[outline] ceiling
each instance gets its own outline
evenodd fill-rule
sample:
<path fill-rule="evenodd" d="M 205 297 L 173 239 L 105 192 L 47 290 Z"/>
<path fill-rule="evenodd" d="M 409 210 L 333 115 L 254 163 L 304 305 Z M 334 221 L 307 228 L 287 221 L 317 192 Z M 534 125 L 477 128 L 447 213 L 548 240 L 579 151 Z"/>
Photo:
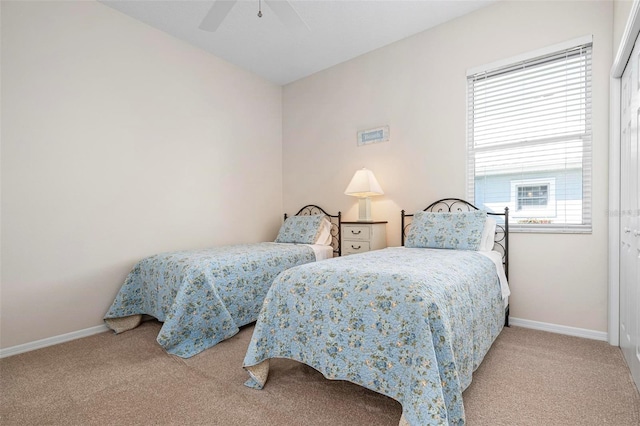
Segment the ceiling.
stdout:
<path fill-rule="evenodd" d="M 283 85 L 425 30 L 493 3 L 498 0 L 333 0 L 293 0 L 289 2 L 306 25 L 293 25 L 289 22 L 283 23 L 264 0 L 237 0 L 216 31 L 204 31 L 198 27 L 214 4 L 215 0 L 98 0 L 104 4 L 209 52 L 227 61 L 261 76 L 277 85 Z M 258 9 L 262 9 L 262 18 L 257 17 Z"/>

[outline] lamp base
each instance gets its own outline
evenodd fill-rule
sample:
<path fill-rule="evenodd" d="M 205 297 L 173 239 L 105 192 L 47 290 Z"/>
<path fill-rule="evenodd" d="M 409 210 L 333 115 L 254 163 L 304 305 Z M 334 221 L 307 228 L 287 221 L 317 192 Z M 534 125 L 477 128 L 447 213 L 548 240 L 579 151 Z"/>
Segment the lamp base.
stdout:
<path fill-rule="evenodd" d="M 359 198 L 359 213 L 358 222 L 373 222 L 371 215 L 371 202 L 369 197 L 365 197 L 363 198 Z"/>

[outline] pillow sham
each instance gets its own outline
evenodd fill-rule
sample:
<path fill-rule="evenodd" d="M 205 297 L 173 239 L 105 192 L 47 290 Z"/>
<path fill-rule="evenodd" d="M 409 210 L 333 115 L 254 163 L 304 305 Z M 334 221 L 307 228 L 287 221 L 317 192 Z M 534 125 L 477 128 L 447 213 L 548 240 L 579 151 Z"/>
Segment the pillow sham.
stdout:
<path fill-rule="evenodd" d="M 433 248 L 467 250 L 479 250 L 486 221 L 486 212 L 482 211 L 461 212 L 453 213 L 446 212 L 442 213 L 420 211 L 414 214 L 413 220 L 404 247 L 415 248 Z"/>
<path fill-rule="evenodd" d="M 280 243 L 314 244 L 318 238 L 321 232 L 321 226 L 325 217 L 322 215 L 310 215 L 306 216 L 292 216 L 287 218 L 281 227 L 275 242 Z"/>
<path fill-rule="evenodd" d="M 484 227 L 482 235 L 482 241 L 480 246 L 479 251 L 492 251 L 495 243 L 494 244 L 495 235 L 497 224 L 496 220 L 490 217 L 487 217 Z"/>

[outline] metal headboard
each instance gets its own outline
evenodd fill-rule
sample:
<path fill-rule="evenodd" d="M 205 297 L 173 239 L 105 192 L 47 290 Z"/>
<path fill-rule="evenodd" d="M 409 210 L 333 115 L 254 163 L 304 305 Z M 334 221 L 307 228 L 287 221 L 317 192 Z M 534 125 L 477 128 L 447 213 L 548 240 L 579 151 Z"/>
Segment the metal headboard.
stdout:
<path fill-rule="evenodd" d="M 499 213 L 487 212 L 488 215 L 504 217 L 504 223 L 497 223 L 496 228 L 496 232 L 494 238 L 494 250 L 501 252 L 505 273 L 508 279 L 509 252 L 508 248 L 509 244 L 509 208 L 505 207 L 504 213 Z M 479 208 L 464 200 L 456 198 L 446 198 L 434 202 L 427 207 L 422 211 L 439 212 L 462 212 L 476 210 L 480 210 Z M 407 223 L 407 218 L 412 218 L 414 214 L 406 214 L 403 209 L 401 212 L 401 244 L 404 246 L 407 231 L 411 224 L 409 220 Z"/>
<path fill-rule="evenodd" d="M 341 237 L 340 233 L 341 225 L 341 212 L 339 212 L 335 215 L 330 214 L 320 207 L 316 205 L 306 205 L 299 210 L 294 216 L 322 215 L 326 215 L 329 219 L 331 223 L 331 232 L 332 240 L 331 245 L 333 248 L 334 255 L 341 256 Z M 288 216 L 285 212 L 284 219 L 286 220 Z"/>

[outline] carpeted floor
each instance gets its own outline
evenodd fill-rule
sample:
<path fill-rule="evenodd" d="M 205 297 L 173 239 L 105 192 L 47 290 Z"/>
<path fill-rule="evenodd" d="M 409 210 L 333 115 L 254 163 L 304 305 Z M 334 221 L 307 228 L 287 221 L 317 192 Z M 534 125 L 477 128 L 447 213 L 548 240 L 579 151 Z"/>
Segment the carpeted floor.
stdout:
<path fill-rule="evenodd" d="M 253 328 L 247 326 L 238 335 L 187 360 L 165 354 L 155 341 L 160 325 L 153 320 L 119 336 L 109 332 L 0 360 L 0 422 L 1 426 L 18 425 L 361 425 L 397 425 L 401 414 L 400 403 L 351 383 L 330 381 L 311 368 L 289 360 L 272 360 L 269 382 L 261 392 L 242 386 L 247 376 L 241 365 Z M 618 348 L 601 342 L 512 327 L 504 330 L 475 374 L 472 384 L 463 394 L 468 425 L 606 425 L 625 426 L 640 425 L 640 398 Z"/>

